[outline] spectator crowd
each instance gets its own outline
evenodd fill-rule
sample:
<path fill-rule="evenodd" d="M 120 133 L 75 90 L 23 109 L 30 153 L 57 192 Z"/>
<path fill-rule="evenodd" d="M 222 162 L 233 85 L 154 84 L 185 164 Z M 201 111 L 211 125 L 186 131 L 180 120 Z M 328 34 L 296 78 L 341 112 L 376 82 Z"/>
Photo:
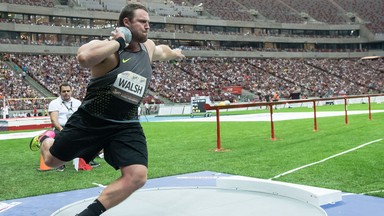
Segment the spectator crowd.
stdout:
<path fill-rule="evenodd" d="M 356 95 L 384 92 L 383 86 L 384 74 L 384 59 L 380 58 L 371 60 L 351 59 L 312 59 L 238 58 L 198 58 L 188 58 L 182 61 L 160 62 L 155 62 L 153 66 L 153 77 L 149 88 L 151 93 L 144 99 L 143 103 L 147 102 L 151 104 L 172 102 L 173 103 L 189 103 L 194 96 L 209 96 L 212 101 L 223 101 L 227 100 L 231 102 L 265 100 L 265 96 L 270 97 L 272 93 L 278 92 L 281 98 L 288 98 L 292 92 L 299 92 L 304 97 L 331 97 L 345 94 Z M 80 67 L 75 56 L 49 55 L 33 55 L 9 54 L 7 61 L 1 61 L 1 79 L 6 80 L 0 87 L 4 98 L 42 98 L 41 94 L 37 91 L 26 81 L 25 76 L 30 77 L 54 95 L 59 96 L 58 87 L 60 83 L 67 82 L 75 86 L 74 97 L 82 100 L 85 95 L 86 86 L 90 78 L 88 70 Z M 14 100 L 10 106 L 11 110 L 33 109 L 36 105 L 40 109 L 44 109 L 44 104 L 37 103 L 32 99 L 26 101 Z M 248 94 L 238 95 L 224 89 L 232 86 L 239 86 Z"/>

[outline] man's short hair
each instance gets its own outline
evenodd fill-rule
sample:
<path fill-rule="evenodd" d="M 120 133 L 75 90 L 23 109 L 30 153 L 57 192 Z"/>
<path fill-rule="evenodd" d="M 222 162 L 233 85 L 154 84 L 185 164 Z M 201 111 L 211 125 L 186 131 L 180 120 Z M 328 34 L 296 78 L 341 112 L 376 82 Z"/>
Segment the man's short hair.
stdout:
<path fill-rule="evenodd" d="M 68 83 L 64 83 L 59 86 L 60 93 L 61 91 L 63 86 L 71 87 L 70 88 L 72 91 L 72 88 L 70 84 Z"/>
<path fill-rule="evenodd" d="M 148 11 L 148 10 L 144 5 L 136 3 L 129 3 L 131 4 L 127 4 L 121 11 L 119 18 L 119 26 L 124 26 L 124 24 L 123 20 L 126 16 L 129 20 L 132 20 L 134 16 L 134 11 L 138 9 L 141 9 L 146 11 L 147 13 Z"/>

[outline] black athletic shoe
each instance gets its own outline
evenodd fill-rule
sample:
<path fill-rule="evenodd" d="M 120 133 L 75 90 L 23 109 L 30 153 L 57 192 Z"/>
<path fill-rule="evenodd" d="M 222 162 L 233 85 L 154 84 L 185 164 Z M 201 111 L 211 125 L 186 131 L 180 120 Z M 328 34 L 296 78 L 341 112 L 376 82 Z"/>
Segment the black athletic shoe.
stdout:
<path fill-rule="evenodd" d="M 91 160 L 93 161 L 90 161 L 88 164 L 93 168 L 101 166 L 99 165 L 101 164 L 94 162 L 96 161 Z"/>
<path fill-rule="evenodd" d="M 65 170 L 65 165 L 63 165 L 61 166 L 56 168 L 56 171 L 60 171 L 61 172 Z"/>

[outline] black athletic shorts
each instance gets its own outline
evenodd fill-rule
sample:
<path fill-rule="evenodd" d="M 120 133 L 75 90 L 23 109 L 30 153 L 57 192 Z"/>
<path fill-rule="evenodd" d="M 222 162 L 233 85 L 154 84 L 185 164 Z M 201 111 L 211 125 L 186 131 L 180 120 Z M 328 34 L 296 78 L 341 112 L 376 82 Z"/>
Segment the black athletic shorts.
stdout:
<path fill-rule="evenodd" d="M 93 159 L 102 150 L 104 150 L 104 157 L 107 162 L 116 169 L 126 166 L 136 164 L 140 164 L 148 166 L 148 155 L 145 135 L 141 126 L 140 122 L 120 123 L 116 123 L 100 119 L 90 115 L 90 114 L 83 110 L 80 109 L 69 118 L 63 130 L 55 137 L 55 141 L 50 149 L 51 154 L 61 160 L 65 161 L 69 161 L 77 157 L 83 158 L 87 163 Z"/>

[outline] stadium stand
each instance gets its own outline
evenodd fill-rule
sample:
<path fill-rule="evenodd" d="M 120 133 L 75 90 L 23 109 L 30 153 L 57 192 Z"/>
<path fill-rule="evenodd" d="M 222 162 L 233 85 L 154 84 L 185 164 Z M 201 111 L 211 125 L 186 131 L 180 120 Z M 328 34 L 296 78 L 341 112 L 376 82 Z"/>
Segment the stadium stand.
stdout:
<path fill-rule="evenodd" d="M 276 20 L 277 22 L 284 23 L 302 23 L 306 20 L 305 19 L 301 17 L 297 11 L 285 5 L 280 3 L 280 1 L 276 0 L 260 0 L 256 1 L 246 0 L 238 0 L 239 3 L 250 9 L 252 9 L 259 12 L 260 13 L 265 17 L 270 20 Z"/>
<path fill-rule="evenodd" d="M 316 21 L 331 24 L 339 24 L 346 23 L 346 21 L 342 15 L 343 14 L 338 7 L 336 7 L 332 1 L 324 0 L 309 1 L 303 0 L 282 0 L 285 4 L 293 8 L 301 13 L 305 13 Z"/>
<path fill-rule="evenodd" d="M 100 1 L 90 0 L 78 0 L 77 3 L 82 7 L 84 7 L 90 10 L 104 10 L 104 8 L 103 3 L 102 5 Z"/>
<path fill-rule="evenodd" d="M 34 6 L 41 7 L 54 7 L 54 2 L 51 0 L 2 0 L 1 3 L 17 4 L 22 5 Z"/>
<path fill-rule="evenodd" d="M 175 48 L 182 48 L 188 57 L 185 61 L 155 62 L 153 66 L 153 77 L 149 93 L 143 102 L 156 103 L 190 103 L 192 96 L 210 96 L 212 101 L 242 101 L 265 100 L 265 96 L 278 91 L 282 98 L 289 98 L 290 92 L 300 92 L 303 97 L 327 97 L 345 94 L 362 94 L 383 92 L 384 61 L 381 57 L 363 61 L 360 57 L 384 54 L 384 40 L 380 36 L 384 31 L 383 12 L 384 2 L 372 0 L 321 0 L 315 1 L 293 0 L 216 0 L 158 1 L 140 1 L 151 10 L 151 37 L 157 42 L 166 43 Z M 78 46 L 92 39 L 107 38 L 116 22 L 116 14 L 121 8 L 125 1 L 83 0 L 66 1 L 38 0 L 0 0 L 0 51 L 4 57 L 1 63 L 1 78 L 7 80 L 1 87 L 7 98 L 25 98 L 46 97 L 42 90 L 26 81 L 25 77 L 32 79 L 52 95 L 58 95 L 56 86 L 64 81 L 78 85 L 74 96 L 82 100 L 89 77 L 89 72 L 78 65 L 75 55 Z M 32 109 L 31 102 L 13 102 L 12 109 Z M 237 95 L 225 90 L 229 86 L 241 86 L 245 95 Z M 35 14 L 25 11 L 25 5 L 33 6 Z M 45 107 L 39 104 L 40 109 Z"/>
<path fill-rule="evenodd" d="M 373 32 L 380 33 L 384 32 L 384 16 L 381 14 L 384 10 L 384 1 L 370 0 L 363 1 L 355 0 L 350 1 L 346 0 L 334 0 L 337 4 L 341 6 L 346 12 L 350 14 L 350 18 L 356 19 L 356 17 L 366 23 L 367 27 L 371 29 Z"/>
<path fill-rule="evenodd" d="M 203 2 L 203 6 L 205 10 L 206 9 L 208 13 L 215 17 L 219 17 L 220 19 L 229 20 L 249 21 L 253 21 L 254 19 L 252 15 L 245 11 L 248 9 L 244 6 L 240 4 L 235 1 L 231 1 L 211 0 L 190 0 L 189 3 L 190 1 L 193 5 L 197 5 Z"/>

